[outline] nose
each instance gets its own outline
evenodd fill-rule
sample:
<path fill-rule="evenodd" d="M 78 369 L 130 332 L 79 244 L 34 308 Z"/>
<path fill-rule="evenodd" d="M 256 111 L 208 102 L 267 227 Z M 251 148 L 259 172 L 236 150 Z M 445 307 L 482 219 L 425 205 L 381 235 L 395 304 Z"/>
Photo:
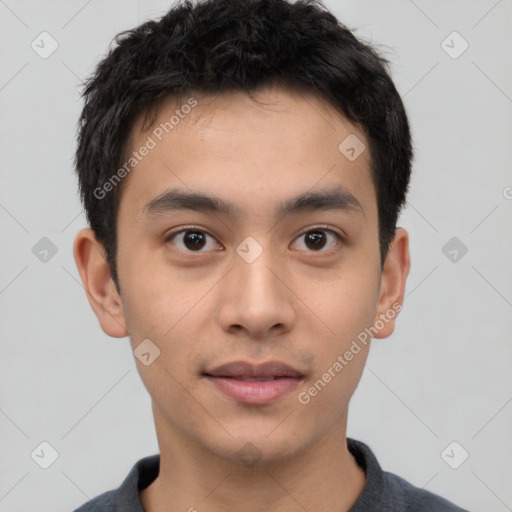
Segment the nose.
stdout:
<path fill-rule="evenodd" d="M 291 330 L 296 320 L 296 310 L 294 306 L 295 296 L 289 273 L 285 272 L 283 262 L 272 256 L 269 250 L 264 250 L 255 261 L 249 262 L 237 254 L 234 256 L 233 267 L 223 280 L 219 299 L 218 320 L 225 331 L 232 333 L 242 333 L 253 339 L 268 339 Z"/>

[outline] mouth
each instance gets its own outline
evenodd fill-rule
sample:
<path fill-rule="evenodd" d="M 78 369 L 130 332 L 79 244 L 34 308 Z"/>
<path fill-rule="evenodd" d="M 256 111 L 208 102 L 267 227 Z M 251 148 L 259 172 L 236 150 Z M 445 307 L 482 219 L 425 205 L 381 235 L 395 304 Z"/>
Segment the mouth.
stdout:
<path fill-rule="evenodd" d="M 274 402 L 294 390 L 305 377 L 302 373 L 288 365 L 278 362 L 271 362 L 260 365 L 255 365 L 242 361 L 238 361 L 219 366 L 201 374 L 219 391 L 238 402 L 250 404 L 266 404 Z"/>

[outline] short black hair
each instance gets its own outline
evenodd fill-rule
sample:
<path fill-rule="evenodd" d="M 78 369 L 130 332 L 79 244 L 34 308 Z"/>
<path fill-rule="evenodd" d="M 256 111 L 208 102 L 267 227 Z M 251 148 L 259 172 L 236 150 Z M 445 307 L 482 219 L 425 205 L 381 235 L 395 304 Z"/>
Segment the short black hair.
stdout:
<path fill-rule="evenodd" d="M 91 228 L 104 248 L 114 284 L 120 292 L 116 266 L 117 216 L 122 185 L 114 186 L 108 194 L 98 193 L 120 167 L 126 153 L 134 123 L 139 115 L 155 111 L 164 100 L 194 91 L 210 95 L 231 90 L 254 92 L 266 86 L 274 86 L 311 92 L 324 99 L 364 132 L 370 145 L 371 169 L 377 193 L 381 266 L 384 262 L 395 232 L 398 216 L 405 201 L 410 178 L 413 155 L 409 125 L 403 103 L 389 74 L 389 62 L 370 45 L 360 40 L 318 0 L 207 0 L 195 2 L 181 0 L 158 20 L 150 20 L 133 29 L 119 33 L 103 59 L 84 85 L 83 95 L 85 103 L 79 121 L 75 162 L 81 198 Z"/>

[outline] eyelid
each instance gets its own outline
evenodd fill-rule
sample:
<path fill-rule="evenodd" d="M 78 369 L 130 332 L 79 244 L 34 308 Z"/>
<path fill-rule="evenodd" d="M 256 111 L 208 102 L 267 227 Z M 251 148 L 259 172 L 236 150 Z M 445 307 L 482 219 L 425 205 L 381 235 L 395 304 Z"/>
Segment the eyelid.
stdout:
<path fill-rule="evenodd" d="M 313 225 L 305 228 L 298 233 L 297 237 L 309 232 L 311 232 L 317 230 L 323 230 L 328 231 L 337 235 L 340 239 L 341 240 L 345 239 L 346 235 L 341 231 L 338 231 L 330 225 L 315 224 Z"/>
<path fill-rule="evenodd" d="M 300 237 L 305 234 L 316 230 L 323 231 L 327 231 L 335 235 L 339 243 L 345 242 L 346 236 L 344 233 L 340 232 L 328 225 L 316 224 L 302 229 L 294 238 L 294 242 Z M 163 242 L 166 243 L 170 241 L 178 235 L 187 231 L 198 231 L 206 234 L 216 241 L 220 245 L 221 245 L 217 238 L 206 229 L 196 225 L 191 225 L 189 226 L 182 226 L 177 230 L 164 235 Z M 314 254 L 328 254 L 339 250 L 339 245 L 331 250 L 323 251 L 305 251 Z M 185 251 L 191 254 L 195 253 L 200 254 L 207 251 Z"/>
<path fill-rule="evenodd" d="M 189 226 L 181 226 L 178 230 L 169 232 L 163 236 L 163 244 L 166 244 L 170 242 L 179 235 L 188 231 L 197 231 L 203 233 L 207 235 L 215 241 L 217 245 L 221 245 L 217 238 L 206 229 L 196 225 L 191 225 Z M 177 248 L 180 252 L 184 252 L 190 254 L 200 254 L 212 251 L 184 251 L 178 248 Z"/>
<path fill-rule="evenodd" d="M 206 229 L 202 227 L 195 225 L 192 225 L 188 226 L 181 226 L 178 230 L 169 232 L 169 233 L 164 234 L 163 241 L 166 242 L 170 240 L 172 238 L 181 233 L 188 231 L 196 231 L 203 232 L 216 240 L 216 237 L 212 234 Z"/>
<path fill-rule="evenodd" d="M 294 240 L 294 242 L 300 237 L 305 234 L 310 232 L 319 231 L 325 231 L 334 234 L 338 241 L 337 246 L 329 250 L 321 251 L 305 251 L 310 254 L 327 255 L 332 254 L 340 250 L 340 244 L 346 241 L 346 235 L 342 232 L 340 232 L 328 225 L 316 224 L 305 228 L 298 233 Z"/>

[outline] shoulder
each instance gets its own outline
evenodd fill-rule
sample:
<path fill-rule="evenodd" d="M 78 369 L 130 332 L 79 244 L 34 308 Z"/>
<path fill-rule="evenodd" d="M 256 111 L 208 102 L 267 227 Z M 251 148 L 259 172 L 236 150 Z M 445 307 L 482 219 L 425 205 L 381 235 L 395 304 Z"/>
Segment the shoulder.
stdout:
<path fill-rule="evenodd" d="M 391 472 L 383 471 L 373 452 L 367 444 L 347 437 L 347 447 L 360 467 L 364 469 L 366 476 L 366 482 L 362 492 L 350 512 L 367 512 L 371 510 L 379 510 L 379 512 L 469 512 L 452 503 L 442 497 L 424 489 L 416 487 L 401 477 Z"/>
<path fill-rule="evenodd" d="M 392 473 L 383 471 L 384 484 L 389 495 L 398 498 L 403 504 L 403 510 L 409 512 L 468 512 L 442 497 L 424 489 L 416 487 L 401 477 Z"/>
<path fill-rule="evenodd" d="M 73 512 L 144 512 L 140 500 L 139 491 L 149 485 L 157 476 L 159 472 L 159 468 L 160 458 L 158 454 L 140 459 L 133 467 L 118 489 L 110 490 L 99 495 L 85 503 Z"/>

